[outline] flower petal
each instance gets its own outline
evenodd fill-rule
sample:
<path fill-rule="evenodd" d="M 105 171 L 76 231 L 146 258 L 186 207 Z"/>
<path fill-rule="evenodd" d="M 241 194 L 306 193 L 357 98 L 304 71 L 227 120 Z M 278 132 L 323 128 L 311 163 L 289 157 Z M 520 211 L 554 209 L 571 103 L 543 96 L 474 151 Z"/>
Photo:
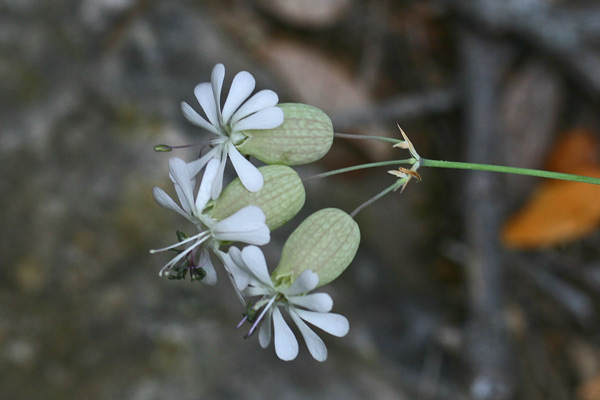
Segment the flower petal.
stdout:
<path fill-rule="evenodd" d="M 232 280 L 237 290 L 240 291 L 246 289 L 250 281 L 250 275 L 246 272 L 238 267 L 238 266 L 233 260 L 230 254 L 217 250 L 217 254 L 222 261 L 225 268 Z"/>
<path fill-rule="evenodd" d="M 222 190 L 224 174 L 224 170 L 226 165 L 227 157 L 227 152 L 225 147 L 222 147 L 221 151 L 220 160 L 220 164 L 213 184 L 212 191 L 212 199 L 214 200 L 218 198 Z"/>
<path fill-rule="evenodd" d="M 213 237 L 221 241 L 239 241 L 250 244 L 263 245 L 270 241 L 270 232 L 268 227 L 265 222 L 266 218 L 262 210 L 256 206 L 247 206 L 221 221 L 214 224 L 211 228 L 211 232 Z"/>
<path fill-rule="evenodd" d="M 242 105 L 233 115 L 230 122 L 232 124 L 234 124 L 241 119 L 255 113 L 259 111 L 267 108 L 274 107 L 278 102 L 278 95 L 274 91 L 270 90 L 261 90 L 255 94 Z"/>
<path fill-rule="evenodd" d="M 293 333 L 285 321 L 278 307 L 274 307 L 273 312 L 274 338 L 275 351 L 277 355 L 281 360 L 288 361 L 295 359 L 298 353 L 298 343 Z"/>
<path fill-rule="evenodd" d="M 191 215 L 194 205 L 192 181 L 186 162 L 178 158 L 173 158 L 169 160 L 169 169 L 170 175 L 175 184 L 175 188 L 178 194 L 181 205 L 186 212 Z"/>
<path fill-rule="evenodd" d="M 231 246 L 227 254 L 231 257 L 232 261 L 238 265 L 238 266 L 243 265 L 245 266 L 240 249 L 234 246 Z"/>
<path fill-rule="evenodd" d="M 232 124 L 232 131 L 240 131 L 260 129 L 272 129 L 281 125 L 284 121 L 284 113 L 282 109 L 278 107 L 270 107 L 257 112 L 247 117 L 240 120 L 234 124 Z"/>
<path fill-rule="evenodd" d="M 231 142 L 228 142 L 228 148 L 229 156 L 242 184 L 243 184 L 245 188 L 251 192 L 256 192 L 262 188 L 264 184 L 264 180 L 262 175 L 258 169 L 239 152 Z"/>
<path fill-rule="evenodd" d="M 267 312 L 267 314 L 263 317 L 263 321 L 261 326 L 259 329 L 259 343 L 262 348 L 266 348 L 270 344 L 271 338 L 271 328 L 272 324 L 271 321 L 273 310 L 271 307 Z"/>
<path fill-rule="evenodd" d="M 213 133 L 220 136 L 224 136 L 225 135 L 221 132 L 214 126 L 196 112 L 190 105 L 185 102 L 181 102 L 181 108 L 184 115 L 189 122 Z"/>
<path fill-rule="evenodd" d="M 291 304 L 309 309 L 309 310 L 324 313 L 328 313 L 332 308 L 333 304 L 333 300 L 328 294 L 324 293 L 315 293 L 302 296 L 296 296 L 288 297 L 288 300 Z"/>
<path fill-rule="evenodd" d="M 244 290 L 244 294 L 248 297 L 263 296 L 273 295 L 274 291 L 273 290 L 262 285 L 262 283 L 254 278 L 252 278 L 250 282 L 248 287 Z"/>
<path fill-rule="evenodd" d="M 175 202 L 165 191 L 158 187 L 154 187 L 152 191 L 154 198 L 159 205 L 164 208 L 174 211 L 178 213 L 187 219 L 189 219 L 189 217 Z"/>
<path fill-rule="evenodd" d="M 286 295 L 290 295 L 292 296 L 301 294 L 313 290 L 317 285 L 319 281 L 319 277 L 318 274 L 310 270 L 306 270 L 297 277 L 293 283 L 285 292 Z"/>
<path fill-rule="evenodd" d="M 217 275 L 211 259 L 207 249 L 203 248 L 200 254 L 199 262 L 199 266 L 206 272 L 206 276 L 200 281 L 203 283 L 209 285 L 215 285 L 217 282 Z"/>
<path fill-rule="evenodd" d="M 225 73 L 225 69 L 224 65 L 219 63 L 214 67 L 212 72 L 211 79 L 212 89 L 216 106 L 216 112 L 217 110 L 219 120 L 221 120 L 221 95 L 222 89 Z"/>
<path fill-rule="evenodd" d="M 211 197 L 212 189 L 216 175 L 218 171 L 219 165 L 219 160 L 213 157 L 208 163 L 203 177 L 199 189 L 196 199 L 195 203 L 196 211 L 197 209 L 201 214 Z"/>
<path fill-rule="evenodd" d="M 194 93 L 200 105 L 205 113 L 207 117 L 209 122 L 219 130 L 220 125 L 215 98 L 213 91 L 212 84 L 205 82 L 197 85 L 194 89 Z"/>
<path fill-rule="evenodd" d="M 313 358 L 321 363 L 327 359 L 327 349 L 323 341 L 309 326 L 305 324 L 302 320 L 296 313 L 293 307 L 289 307 L 289 313 L 299 329 L 304 339 L 308 349 Z"/>
<path fill-rule="evenodd" d="M 218 157 L 218 151 L 222 150 L 222 146 L 217 146 L 198 159 L 188 163 L 189 172 L 191 176 L 196 176 L 212 158 Z"/>
<path fill-rule="evenodd" d="M 298 309 L 295 309 L 296 313 L 304 320 L 319 328 L 332 335 L 340 337 L 345 336 L 349 330 L 349 322 L 344 316 L 333 313 L 325 313 L 315 312 Z"/>
<path fill-rule="evenodd" d="M 271 280 L 267 267 L 266 261 L 263 253 L 258 247 L 251 245 L 245 247 L 242 251 L 242 256 L 244 263 L 252 274 L 256 277 L 255 278 L 268 287 L 273 287 Z"/>
<path fill-rule="evenodd" d="M 248 71 L 240 71 L 234 78 L 222 111 L 223 124 L 227 125 L 232 115 L 249 96 L 255 88 L 255 79 Z"/>

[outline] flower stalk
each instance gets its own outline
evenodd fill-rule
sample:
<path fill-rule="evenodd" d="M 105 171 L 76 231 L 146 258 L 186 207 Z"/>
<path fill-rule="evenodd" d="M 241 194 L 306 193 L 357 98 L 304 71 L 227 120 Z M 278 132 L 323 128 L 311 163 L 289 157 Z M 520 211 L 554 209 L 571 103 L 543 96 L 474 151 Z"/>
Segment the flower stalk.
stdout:
<path fill-rule="evenodd" d="M 462 162 L 435 160 L 421 158 L 421 166 L 426 167 L 469 170 L 478 171 L 484 171 L 532 176 L 545 178 L 578 182 L 600 185 L 600 178 L 591 177 L 571 174 L 542 170 L 524 168 L 485 164 Z"/>

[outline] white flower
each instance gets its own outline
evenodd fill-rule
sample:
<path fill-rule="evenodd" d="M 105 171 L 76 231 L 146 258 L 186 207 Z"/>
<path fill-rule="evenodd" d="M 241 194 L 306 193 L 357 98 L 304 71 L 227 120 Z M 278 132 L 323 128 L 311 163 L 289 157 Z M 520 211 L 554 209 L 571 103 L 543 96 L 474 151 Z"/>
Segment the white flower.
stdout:
<path fill-rule="evenodd" d="M 211 82 L 201 83 L 194 88 L 195 95 L 206 117 L 202 117 L 188 104 L 183 102 L 181 106 L 185 116 L 190 122 L 215 134 L 217 137 L 209 142 L 213 147 L 207 154 L 190 164 L 193 172 L 199 172 L 212 157 L 220 160 L 217 176 L 212 191 L 212 198 L 216 200 L 222 189 L 223 173 L 228 155 L 242 183 L 249 191 L 254 192 L 260 190 L 263 185 L 263 178 L 259 171 L 237 150 L 236 145 L 242 143 L 246 137 L 242 131 L 260 129 L 272 129 L 281 125 L 284 120 L 284 112 L 276 106 L 278 102 L 278 97 L 276 93 L 270 90 L 261 90 L 248 99 L 255 87 L 255 80 L 251 74 L 245 71 L 240 72 L 234 77 L 227 98 L 221 108 L 221 94 L 225 73 L 225 67 L 221 64 L 217 64 L 212 71 Z"/>
<path fill-rule="evenodd" d="M 298 342 L 279 309 L 284 308 L 293 320 L 302 335 L 310 353 L 319 362 L 327 359 L 327 348 L 322 340 L 304 321 L 309 323 L 335 336 L 342 337 L 349 332 L 349 321 L 342 315 L 330 313 L 333 303 L 331 297 L 324 293 L 306 294 L 317 286 L 319 279 L 317 274 L 309 270 L 304 271 L 290 287 L 275 287 L 269 274 L 264 256 L 261 250 L 255 246 L 247 246 L 242 251 L 232 246 L 224 259 L 227 264 L 237 286 L 246 296 L 262 296 L 259 300 L 248 308 L 245 319 L 254 322 L 246 337 L 250 336 L 262 321 L 259 331 L 259 344 L 265 349 L 271 342 L 271 326 L 273 326 L 275 351 L 279 358 L 286 361 L 295 359 L 298 353 Z"/>
<path fill-rule="evenodd" d="M 223 241 L 238 241 L 250 244 L 262 245 L 268 243 L 270 239 L 270 233 L 264 212 L 257 206 L 248 206 L 241 209 L 232 215 L 219 221 L 212 219 L 204 210 L 210 198 L 210 193 L 219 168 L 219 162 L 216 158 L 209 161 L 196 198 L 194 196 L 195 178 L 188 164 L 178 158 L 174 158 L 169 161 L 170 178 L 173 182 L 181 207 L 161 189 L 157 187 L 153 188 L 153 195 L 158 204 L 167 209 L 173 210 L 193 223 L 199 232 L 172 245 L 161 249 L 151 250 L 151 253 L 173 249 L 183 245 L 188 247 L 178 254 L 161 269 L 160 275 L 168 274 L 174 266 L 184 262 L 185 267 L 190 269 L 201 268 L 207 274 L 202 281 L 208 284 L 216 284 L 216 274 L 208 253 L 208 249 L 216 250 Z M 195 256 L 199 250 L 201 255 Z"/>

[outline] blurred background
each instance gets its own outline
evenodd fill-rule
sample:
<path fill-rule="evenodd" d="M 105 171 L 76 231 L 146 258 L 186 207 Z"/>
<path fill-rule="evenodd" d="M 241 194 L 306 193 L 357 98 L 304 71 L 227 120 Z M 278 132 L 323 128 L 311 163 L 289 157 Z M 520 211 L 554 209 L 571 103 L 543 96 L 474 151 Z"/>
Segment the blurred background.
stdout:
<path fill-rule="evenodd" d="M 600 399 L 600 233 L 600 191 L 593 186 L 485 173 L 420 169 L 423 181 L 391 194 L 357 215 L 363 238 L 359 254 L 343 276 L 324 289 L 334 297 L 334 311 L 349 317 L 352 330 L 344 339 L 322 335 L 331 353 L 325 364 L 314 361 L 302 343 L 298 360 L 285 363 L 234 328 L 241 318 L 242 308 L 222 275 L 217 287 L 162 279 L 156 275 L 169 256 L 148 254 L 148 250 L 172 243 L 182 220 L 154 203 L 150 189 L 156 185 L 171 191 L 166 162 L 174 155 L 191 160 L 197 150 L 155 154 L 153 145 L 201 142 L 209 135 L 184 120 L 179 102 L 194 104 L 193 86 L 209 80 L 212 67 L 221 61 L 227 68 L 226 83 L 240 70 L 249 70 L 257 79 L 257 89 L 275 89 L 282 101 L 303 102 L 321 108 L 330 115 L 338 132 L 398 137 L 400 123 L 423 157 L 548 169 L 600 177 L 598 141 L 600 90 L 600 7 L 596 1 L 524 0 L 180 0 L 1 0 L 0 13 L 0 398 L 12 399 Z M 383 168 L 307 182 L 307 202 L 301 215 L 276 232 L 265 251 L 274 266 L 287 235 L 307 215 L 325 206 L 350 211 L 395 181 Z M 382 143 L 336 139 L 332 151 L 317 164 L 297 168 L 302 176 L 361 163 L 406 158 L 406 153 Z"/>

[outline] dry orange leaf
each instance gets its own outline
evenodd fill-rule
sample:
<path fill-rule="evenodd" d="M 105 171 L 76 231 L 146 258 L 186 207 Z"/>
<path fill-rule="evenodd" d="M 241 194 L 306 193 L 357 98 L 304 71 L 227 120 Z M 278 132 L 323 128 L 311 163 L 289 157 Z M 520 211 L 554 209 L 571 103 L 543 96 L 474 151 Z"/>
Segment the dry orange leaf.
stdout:
<path fill-rule="evenodd" d="M 550 246 L 575 240 L 593 232 L 600 224 L 600 186 L 576 182 L 555 180 L 542 183 L 538 188 L 529 202 L 515 215 L 509 219 L 502 232 L 501 239 L 506 246 L 516 248 L 537 248 Z M 569 172 L 576 174 L 600 178 L 600 166 L 587 166 Z"/>
<path fill-rule="evenodd" d="M 588 130 L 580 128 L 574 129 L 561 136 L 553 147 L 553 151 L 548 158 L 545 168 L 548 170 L 568 173 L 583 166 L 599 165 L 598 154 L 598 141 L 596 136 Z"/>
<path fill-rule="evenodd" d="M 600 400 L 600 375 L 598 375 L 580 385 L 577 390 L 577 398 L 580 400 Z"/>
<path fill-rule="evenodd" d="M 537 188 L 529 202 L 506 223 L 500 237 L 507 247 L 518 248 L 541 248 L 576 240 L 594 231 L 600 224 L 600 186 L 589 184 L 566 181 L 550 180 L 544 182 Z M 560 137 L 548 159 L 545 168 L 549 170 L 595 177 L 600 177 L 600 164 L 598 158 L 598 141 L 593 133 L 584 129 L 573 129 Z"/>

